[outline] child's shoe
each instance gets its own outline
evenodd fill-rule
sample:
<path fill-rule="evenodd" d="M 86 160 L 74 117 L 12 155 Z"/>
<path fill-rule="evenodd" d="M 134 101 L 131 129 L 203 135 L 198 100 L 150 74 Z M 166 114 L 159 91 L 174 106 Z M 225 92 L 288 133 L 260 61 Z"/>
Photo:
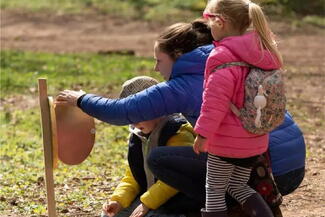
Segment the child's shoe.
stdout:
<path fill-rule="evenodd" d="M 271 209 L 274 216 L 275 217 L 283 217 L 281 210 L 279 206 L 278 206 L 271 208 Z"/>
<path fill-rule="evenodd" d="M 249 197 L 243 205 L 243 209 L 245 213 L 252 217 L 274 217 L 274 216 L 270 208 L 266 203 L 262 197 L 257 192 Z"/>
<path fill-rule="evenodd" d="M 204 209 L 202 209 L 201 212 L 201 216 L 204 217 L 228 217 L 227 211 L 210 212 L 208 212 Z"/>

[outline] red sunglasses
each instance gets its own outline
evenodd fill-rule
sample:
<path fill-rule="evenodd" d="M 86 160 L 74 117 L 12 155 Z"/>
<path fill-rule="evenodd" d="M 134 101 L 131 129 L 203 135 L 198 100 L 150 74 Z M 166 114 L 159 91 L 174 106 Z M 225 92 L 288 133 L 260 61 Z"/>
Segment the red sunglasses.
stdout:
<path fill-rule="evenodd" d="M 218 18 L 223 22 L 225 22 L 225 20 L 221 14 L 217 14 L 213 13 L 203 12 L 203 18 L 208 19 L 214 18 Z"/>

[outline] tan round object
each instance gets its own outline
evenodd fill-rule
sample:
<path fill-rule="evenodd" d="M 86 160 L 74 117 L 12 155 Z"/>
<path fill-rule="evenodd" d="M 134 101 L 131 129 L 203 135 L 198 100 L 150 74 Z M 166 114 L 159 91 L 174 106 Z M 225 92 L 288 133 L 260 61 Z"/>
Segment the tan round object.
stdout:
<path fill-rule="evenodd" d="M 93 147 L 95 139 L 95 126 L 94 119 L 85 113 L 77 107 L 73 106 L 62 106 L 56 105 L 55 107 L 56 125 L 58 153 L 58 157 L 62 162 L 66 164 L 73 165 L 79 164 L 85 160 L 89 155 Z"/>

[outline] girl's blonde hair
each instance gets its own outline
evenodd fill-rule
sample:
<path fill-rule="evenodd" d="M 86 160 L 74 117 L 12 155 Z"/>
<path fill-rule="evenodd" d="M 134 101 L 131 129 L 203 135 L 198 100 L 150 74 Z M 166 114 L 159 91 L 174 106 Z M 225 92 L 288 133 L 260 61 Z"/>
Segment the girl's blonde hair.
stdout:
<path fill-rule="evenodd" d="M 210 0 L 206 8 L 206 12 L 214 13 L 222 15 L 225 19 L 230 22 L 232 26 L 243 34 L 249 27 L 252 23 L 255 30 L 258 34 L 260 39 L 260 44 L 262 49 L 266 49 L 273 53 L 277 59 L 279 64 L 282 65 L 283 61 L 282 57 L 279 51 L 275 40 L 274 35 L 269 26 L 265 16 L 260 6 L 259 5 L 248 0 Z"/>
<path fill-rule="evenodd" d="M 170 26 L 165 29 L 158 37 L 156 41 L 159 50 L 167 54 L 174 60 L 176 60 L 180 56 L 185 53 L 189 52 L 200 46 L 206 45 L 212 43 L 213 39 L 210 28 L 208 25 L 206 20 L 202 19 L 197 19 L 190 23 L 177 23 Z"/>

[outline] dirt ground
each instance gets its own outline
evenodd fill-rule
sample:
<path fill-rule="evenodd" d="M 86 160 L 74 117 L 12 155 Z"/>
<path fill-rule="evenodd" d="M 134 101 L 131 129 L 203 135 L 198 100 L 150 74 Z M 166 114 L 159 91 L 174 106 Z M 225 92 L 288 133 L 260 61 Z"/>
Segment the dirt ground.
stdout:
<path fill-rule="evenodd" d="M 134 21 L 133 22 L 114 19 L 104 16 L 95 15 L 79 16 L 49 14 L 45 13 L 31 14 L 25 12 L 11 11 L 9 12 L 4 10 L 1 14 L 1 49 L 16 49 L 23 50 L 42 51 L 60 53 L 85 52 L 100 52 L 131 51 L 136 52 L 136 55 L 147 56 L 152 56 L 153 50 L 153 42 L 160 28 L 150 24 Z"/>
<path fill-rule="evenodd" d="M 305 133 L 306 142 L 308 146 L 305 178 L 302 184 L 295 192 L 284 198 L 282 210 L 285 217 L 325 217 L 325 160 L 324 156 L 325 150 L 324 111 L 325 58 L 324 30 L 309 26 L 298 28 L 287 22 L 272 22 L 272 28 L 281 36 L 280 43 L 280 49 L 283 54 L 288 73 L 286 77 L 287 81 L 288 100 L 292 110 L 300 112 L 295 119 L 301 127 Z M 40 13 L 34 14 L 18 11 L 12 11 L 2 10 L 1 15 L 1 49 L 10 49 L 53 52 L 58 53 L 87 52 L 103 53 L 118 52 L 133 53 L 140 56 L 152 56 L 152 49 L 154 40 L 158 33 L 163 27 L 137 21 L 125 21 L 97 15 L 77 16 Z"/>

